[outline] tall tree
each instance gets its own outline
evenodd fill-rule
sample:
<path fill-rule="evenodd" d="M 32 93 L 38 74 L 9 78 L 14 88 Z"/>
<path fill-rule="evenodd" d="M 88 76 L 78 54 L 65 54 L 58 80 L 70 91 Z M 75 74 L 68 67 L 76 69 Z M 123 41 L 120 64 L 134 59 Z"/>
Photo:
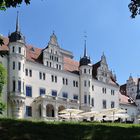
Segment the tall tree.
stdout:
<path fill-rule="evenodd" d="M 133 18 L 135 18 L 139 13 L 140 15 L 140 0 L 131 0 L 131 2 L 128 6 L 131 13 L 132 13 L 131 16 Z"/>
<path fill-rule="evenodd" d="M 0 113 L 1 115 L 5 108 L 5 105 L 2 101 L 2 93 L 3 87 L 6 82 L 6 76 L 7 78 L 6 74 L 7 76 L 6 71 L 2 64 L 0 64 Z"/>

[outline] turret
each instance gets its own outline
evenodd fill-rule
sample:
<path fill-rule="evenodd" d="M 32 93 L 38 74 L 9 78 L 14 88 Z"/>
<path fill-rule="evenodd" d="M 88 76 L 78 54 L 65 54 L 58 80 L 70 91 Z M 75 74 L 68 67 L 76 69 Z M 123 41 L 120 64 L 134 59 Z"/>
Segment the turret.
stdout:
<path fill-rule="evenodd" d="M 82 109 L 86 111 L 88 111 L 92 108 L 90 108 L 91 103 L 91 99 L 92 85 L 92 66 L 91 62 L 90 57 L 87 56 L 86 41 L 85 39 L 84 54 L 82 58 L 80 58 L 79 66 L 80 76 L 80 101 L 81 110 Z"/>
<path fill-rule="evenodd" d="M 25 66 L 26 52 L 25 39 L 21 32 L 20 33 L 19 21 L 18 12 L 17 14 L 16 27 L 16 31 L 10 34 L 9 37 L 9 45 L 8 43 L 9 51 L 9 87 L 9 99 L 11 102 L 11 106 L 10 104 L 11 110 L 9 111 L 11 111 L 13 115 L 12 117 L 18 118 L 22 118 L 23 116 L 23 107 L 25 99 L 24 90 L 24 86 L 25 72 L 24 68 Z"/>

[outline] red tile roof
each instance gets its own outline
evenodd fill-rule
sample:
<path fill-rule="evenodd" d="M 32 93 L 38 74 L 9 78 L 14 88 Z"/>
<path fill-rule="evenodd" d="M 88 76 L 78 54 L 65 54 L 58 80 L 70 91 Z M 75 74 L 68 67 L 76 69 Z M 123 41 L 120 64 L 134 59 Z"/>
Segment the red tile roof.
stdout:
<path fill-rule="evenodd" d="M 136 105 L 133 99 L 127 96 L 123 95 L 120 93 L 119 94 L 119 102 L 122 104 L 135 105 Z"/>
<path fill-rule="evenodd" d="M 35 62 L 39 60 L 38 59 L 42 51 L 42 49 L 33 47 L 32 45 L 26 45 L 27 49 L 26 50 L 26 54 L 27 60 Z"/>
<path fill-rule="evenodd" d="M 34 62 L 43 63 L 42 52 L 43 49 L 34 47 L 35 46 L 30 45 L 26 45 L 26 54 L 27 60 Z M 64 57 L 64 70 L 69 71 L 74 73 L 79 74 L 79 62 L 76 61 L 68 57 Z M 9 39 L 5 37 L 1 37 L 4 39 L 4 45 L 0 46 L 0 51 L 8 51 L 9 49 L 8 47 Z M 100 61 L 98 62 L 97 63 L 93 65 L 93 78 L 94 78 L 98 79 L 96 77 L 97 73 L 97 69 L 100 65 Z M 116 85 L 118 84 L 111 79 L 109 82 L 111 84 Z"/>
<path fill-rule="evenodd" d="M 7 46 L 9 42 L 9 38 L 4 37 L 0 36 L 0 38 L 2 38 L 4 42 L 4 45 L 0 46 L 0 51 L 8 51 L 9 50 L 8 46 Z"/>
<path fill-rule="evenodd" d="M 73 60 L 73 59 L 66 57 L 64 57 L 64 70 L 71 71 L 79 71 L 79 62 Z"/>

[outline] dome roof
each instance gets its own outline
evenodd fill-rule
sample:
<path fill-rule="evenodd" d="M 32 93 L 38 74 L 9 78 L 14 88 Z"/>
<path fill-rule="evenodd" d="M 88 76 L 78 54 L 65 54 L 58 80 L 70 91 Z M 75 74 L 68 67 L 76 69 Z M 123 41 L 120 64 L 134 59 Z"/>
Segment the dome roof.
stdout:
<path fill-rule="evenodd" d="M 9 42 L 15 42 L 19 41 L 23 43 L 25 43 L 25 38 L 20 31 L 19 22 L 18 11 L 17 13 L 16 26 L 16 31 L 10 34 L 9 37 Z"/>
<path fill-rule="evenodd" d="M 87 65 L 91 63 L 91 61 L 89 57 L 85 56 L 81 58 L 80 61 L 80 66 L 85 65 Z"/>
<path fill-rule="evenodd" d="M 136 99 L 140 99 L 140 94 L 137 94 Z"/>
<path fill-rule="evenodd" d="M 80 65 L 80 66 L 85 65 L 87 65 L 91 63 L 90 57 L 87 56 L 86 43 L 86 39 L 85 41 L 84 51 L 84 55 L 81 59 L 80 57 L 80 63 L 79 61 Z"/>
<path fill-rule="evenodd" d="M 12 33 L 11 34 L 9 37 L 9 42 L 13 42 L 20 41 L 24 43 L 25 43 L 25 38 L 22 34 L 21 32 L 17 31 L 16 31 Z"/>

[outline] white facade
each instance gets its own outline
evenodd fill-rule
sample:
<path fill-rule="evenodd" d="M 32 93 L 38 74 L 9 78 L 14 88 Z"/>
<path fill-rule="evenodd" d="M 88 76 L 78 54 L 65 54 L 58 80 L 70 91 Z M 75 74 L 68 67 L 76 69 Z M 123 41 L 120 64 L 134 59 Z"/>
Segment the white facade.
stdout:
<path fill-rule="evenodd" d="M 2 57 L 0 55 L 0 61 L 4 66 L 7 70 L 8 75 L 8 79 L 7 84 L 4 88 L 3 93 L 3 99 L 7 106 L 7 116 L 17 118 L 24 118 L 45 119 L 58 118 L 58 112 L 65 108 L 72 108 L 81 109 L 85 111 L 95 110 L 100 111 L 103 109 L 115 108 L 119 108 L 119 86 L 116 82 L 116 76 L 112 74 L 108 67 L 105 55 L 103 54 L 100 61 L 95 64 L 91 64 L 90 60 L 87 56 L 85 51 L 83 58 L 80 59 L 80 63 L 73 60 L 73 54 L 70 52 L 61 48 L 58 44 L 56 35 L 53 33 L 50 38 L 48 45 L 45 49 L 41 49 L 29 46 L 25 44 L 24 38 L 18 29 L 18 20 L 17 25 L 16 31 L 9 36 L 9 40 L 7 45 L 3 46 L 3 49 L 0 50 L 0 54 L 4 51 L 4 47 L 7 47 L 7 54 Z"/>

